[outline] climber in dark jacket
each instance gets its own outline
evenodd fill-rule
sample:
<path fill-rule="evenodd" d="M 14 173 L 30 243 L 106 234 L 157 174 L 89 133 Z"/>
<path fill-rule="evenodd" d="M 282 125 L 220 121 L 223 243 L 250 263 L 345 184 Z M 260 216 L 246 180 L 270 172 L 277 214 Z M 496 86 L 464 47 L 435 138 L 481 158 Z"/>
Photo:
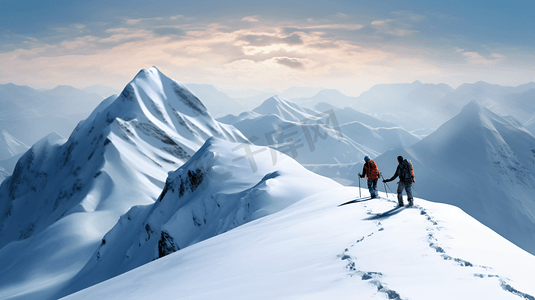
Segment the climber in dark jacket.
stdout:
<path fill-rule="evenodd" d="M 414 173 L 412 169 L 412 164 L 410 160 L 404 159 L 402 156 L 398 156 L 397 159 L 399 164 L 398 165 L 395 174 L 389 179 L 382 181 L 385 182 L 389 182 L 395 180 L 399 175 L 398 189 L 397 187 L 398 206 L 404 206 L 403 200 L 402 194 L 404 188 L 405 189 L 409 203 L 408 206 L 413 206 L 412 184 L 414 181 Z"/>

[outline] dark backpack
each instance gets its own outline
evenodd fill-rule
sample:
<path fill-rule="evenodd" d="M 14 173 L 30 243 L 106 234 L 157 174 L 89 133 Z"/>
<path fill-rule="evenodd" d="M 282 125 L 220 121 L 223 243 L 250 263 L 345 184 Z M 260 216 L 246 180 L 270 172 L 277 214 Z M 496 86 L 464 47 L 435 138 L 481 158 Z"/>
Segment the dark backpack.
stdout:
<path fill-rule="evenodd" d="M 403 182 L 408 183 L 412 183 L 414 180 L 414 172 L 412 162 L 408 159 L 404 159 L 401 163 L 401 169 L 400 178 Z"/>

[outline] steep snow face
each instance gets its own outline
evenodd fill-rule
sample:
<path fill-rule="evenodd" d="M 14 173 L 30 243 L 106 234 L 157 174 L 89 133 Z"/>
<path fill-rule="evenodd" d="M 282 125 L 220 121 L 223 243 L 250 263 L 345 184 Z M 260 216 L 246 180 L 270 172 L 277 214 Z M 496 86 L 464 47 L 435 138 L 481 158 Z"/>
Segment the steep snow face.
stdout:
<path fill-rule="evenodd" d="M 179 297 L 183 299 L 410 299 L 418 300 L 531 299 L 535 296 L 534 275 L 535 257 L 517 247 L 455 207 L 416 199 L 417 207 L 391 211 L 396 202 L 385 198 L 339 206 L 354 198 L 358 192 L 358 188 L 338 187 L 306 198 L 276 213 L 254 221 L 171 254 L 163 258 L 69 296 L 64 299 L 163 299 Z M 309 177 L 304 177 L 292 182 L 298 185 Z"/>
<path fill-rule="evenodd" d="M 478 103 L 474 101 L 466 106 L 459 115 L 446 123 L 435 132 L 410 148 L 389 151 L 377 158 L 378 165 L 388 179 L 393 173 L 397 164 L 396 157 L 400 155 L 411 159 L 415 168 L 416 180 L 415 189 L 418 195 L 434 201 L 456 205 L 503 236 L 531 253 L 535 253 L 535 202 L 532 197 L 535 192 L 535 137 L 524 128 L 496 115 Z"/>
<path fill-rule="evenodd" d="M 29 147 L 14 137 L 5 130 L 1 130 L 0 135 L 0 160 L 5 160 L 10 158 L 20 153 L 27 151 Z"/>
<path fill-rule="evenodd" d="M 245 144 L 231 143 L 223 140 L 211 138 L 188 162 L 174 172 L 170 172 L 164 188 L 157 202 L 153 205 L 133 208 L 123 216 L 111 231 L 106 234 L 99 248 L 85 267 L 68 285 L 68 289 L 56 296 L 62 296 L 110 278 L 204 240 L 223 233 L 249 222 L 277 212 L 305 198 L 341 186 L 333 181 L 310 172 L 286 155 L 268 148 Z M 273 164 L 272 155 L 276 155 L 277 161 Z"/>
<path fill-rule="evenodd" d="M 42 140 L 25 153 L 18 162 L 13 174 L 0 185 L 0 248 L 0 256 L 6 257 L 15 253 L 24 253 L 9 262 L 3 262 L 1 268 L 6 271 L 1 273 L 0 288 L 14 282 L 19 283 L 18 287 L 8 293 L 17 293 L 34 289 L 28 287 L 24 278 L 41 267 L 44 273 L 78 272 L 99 244 L 105 233 L 111 229 L 119 217 L 125 213 L 133 206 L 150 204 L 154 202 L 163 188 L 168 171 L 174 170 L 188 160 L 209 137 L 213 136 L 237 142 L 246 140 L 238 131 L 231 126 L 220 124 L 212 119 L 200 101 L 181 84 L 165 76 L 155 68 L 140 72 L 125 88 L 119 97 L 106 99 L 95 110 L 88 119 L 80 123 L 67 141 L 58 141 L 57 137 L 51 136 Z M 72 243 L 80 245 L 75 256 L 66 249 L 68 259 L 59 264 L 52 263 L 58 258 L 53 251 L 40 254 L 31 265 L 24 257 L 33 256 L 48 238 L 61 240 L 63 245 Z M 50 292 L 70 277 L 62 273 L 60 281 L 50 280 Z M 42 283 L 40 292 L 47 294 L 49 286 Z M 93 228 L 92 233 L 87 233 L 85 228 Z"/>

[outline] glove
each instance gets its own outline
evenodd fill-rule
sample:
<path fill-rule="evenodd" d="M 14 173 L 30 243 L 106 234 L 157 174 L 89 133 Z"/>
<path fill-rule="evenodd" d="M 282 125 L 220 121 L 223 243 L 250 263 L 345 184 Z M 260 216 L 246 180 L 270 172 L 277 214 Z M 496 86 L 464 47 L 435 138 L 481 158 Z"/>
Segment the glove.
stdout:
<path fill-rule="evenodd" d="M 359 173 L 358 172 L 358 176 L 361 178 L 365 177 Z"/>

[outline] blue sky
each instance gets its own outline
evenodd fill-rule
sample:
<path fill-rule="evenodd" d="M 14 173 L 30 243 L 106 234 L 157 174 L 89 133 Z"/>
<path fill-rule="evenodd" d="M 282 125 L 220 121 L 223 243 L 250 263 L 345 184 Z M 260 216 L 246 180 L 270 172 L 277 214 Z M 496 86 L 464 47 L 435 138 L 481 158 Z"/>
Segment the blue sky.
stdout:
<path fill-rule="evenodd" d="M 40 88 L 51 88 L 63 84 L 79 87 L 102 84 L 121 89 L 140 69 L 155 66 L 172 78 L 187 83 L 207 83 L 230 89 L 255 88 L 259 89 L 272 88 L 281 91 L 292 86 L 312 86 L 338 89 L 349 95 L 358 95 L 375 84 L 412 82 L 416 80 L 426 83 L 446 83 L 454 87 L 466 82 L 484 81 L 497 84 L 517 86 L 535 80 L 535 1 L 288 1 L 100 1 L 61 1 L 0 1 L 0 83 L 12 83 Z"/>

